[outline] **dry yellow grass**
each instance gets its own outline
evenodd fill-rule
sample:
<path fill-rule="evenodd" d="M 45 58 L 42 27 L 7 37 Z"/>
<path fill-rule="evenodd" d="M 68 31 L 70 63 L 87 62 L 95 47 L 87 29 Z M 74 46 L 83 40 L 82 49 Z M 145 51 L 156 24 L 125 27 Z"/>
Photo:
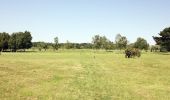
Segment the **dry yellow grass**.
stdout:
<path fill-rule="evenodd" d="M 144 53 L 141 58 L 129 59 L 124 58 L 124 54 L 112 52 L 99 51 L 95 53 L 89 50 L 84 50 L 80 51 L 74 50 L 72 51 L 61 51 L 57 53 L 53 52 L 17 53 L 3 53 L 0 57 L 0 100 L 11 100 L 27 99 L 36 100 L 56 100 L 54 99 L 63 100 L 95 100 L 93 99 L 102 100 L 114 100 L 112 99 L 121 100 L 133 100 L 131 99 L 139 100 L 143 99 L 144 100 L 169 100 L 170 98 L 170 55 L 168 54 L 164 54 Z"/>

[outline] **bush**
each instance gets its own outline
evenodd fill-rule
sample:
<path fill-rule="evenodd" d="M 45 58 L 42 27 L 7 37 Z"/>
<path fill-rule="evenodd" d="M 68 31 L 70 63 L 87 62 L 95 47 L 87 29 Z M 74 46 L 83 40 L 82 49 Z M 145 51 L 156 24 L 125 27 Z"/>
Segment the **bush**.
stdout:
<path fill-rule="evenodd" d="M 133 48 L 129 48 L 125 50 L 125 57 L 128 58 L 140 57 L 141 55 L 141 53 L 139 49 Z"/>

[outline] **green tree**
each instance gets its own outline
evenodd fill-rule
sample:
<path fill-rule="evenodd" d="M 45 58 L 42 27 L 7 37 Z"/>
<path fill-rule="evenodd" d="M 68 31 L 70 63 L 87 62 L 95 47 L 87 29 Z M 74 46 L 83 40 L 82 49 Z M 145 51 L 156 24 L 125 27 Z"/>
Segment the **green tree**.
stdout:
<path fill-rule="evenodd" d="M 4 51 L 4 50 L 8 49 L 9 45 L 9 43 L 10 35 L 8 33 L 4 32 L 2 33 L 0 33 L 0 51 Z"/>
<path fill-rule="evenodd" d="M 105 49 L 106 51 L 109 50 L 113 50 L 114 49 L 114 45 L 113 42 L 112 42 L 108 40 L 105 45 Z"/>
<path fill-rule="evenodd" d="M 67 40 L 65 44 L 64 43 L 64 47 L 67 49 L 69 49 L 73 48 L 73 47 L 72 43 Z"/>
<path fill-rule="evenodd" d="M 14 34 L 11 34 L 11 36 L 9 40 L 9 45 L 11 50 L 15 52 L 16 52 L 17 48 L 16 41 L 16 33 L 12 33 Z"/>
<path fill-rule="evenodd" d="M 108 39 L 104 36 L 95 35 L 92 39 L 92 43 L 94 48 L 97 49 L 107 49 L 110 45 L 110 40 Z"/>
<path fill-rule="evenodd" d="M 134 44 L 134 48 L 137 48 L 141 50 L 148 50 L 149 46 L 149 45 L 145 39 L 140 37 L 138 38 L 137 39 L 137 40 Z"/>
<path fill-rule="evenodd" d="M 106 49 L 106 48 L 109 44 L 110 41 L 104 36 L 101 36 L 100 39 L 100 45 L 101 43 L 100 48 L 102 49 Z"/>
<path fill-rule="evenodd" d="M 32 41 L 31 43 L 32 37 L 30 33 L 31 32 L 26 31 L 24 32 L 17 32 L 12 34 L 10 39 L 9 40 L 10 49 L 13 51 L 17 51 L 19 49 L 25 49 L 23 50 L 28 49 L 32 47 Z"/>
<path fill-rule="evenodd" d="M 45 51 L 49 48 L 47 43 L 43 42 L 43 48 Z"/>
<path fill-rule="evenodd" d="M 96 49 L 100 49 L 101 45 L 100 36 L 99 35 L 95 35 L 92 39 L 92 43 L 94 48 Z"/>
<path fill-rule="evenodd" d="M 22 43 L 23 47 L 22 49 L 28 49 L 32 47 L 32 43 L 31 40 L 32 42 L 32 37 L 30 32 L 29 31 L 25 31 L 23 34 L 23 45 Z"/>
<path fill-rule="evenodd" d="M 54 39 L 54 43 L 53 48 L 54 50 L 58 50 L 59 46 L 58 37 L 55 37 Z"/>
<path fill-rule="evenodd" d="M 41 42 L 36 42 L 36 46 L 40 52 L 43 48 L 45 52 L 49 47 L 49 43 Z"/>
<path fill-rule="evenodd" d="M 126 37 L 124 36 L 119 35 L 121 34 L 117 34 L 115 38 L 116 48 L 122 50 L 120 49 L 125 49 L 127 45 L 128 41 Z"/>
<path fill-rule="evenodd" d="M 43 48 L 43 42 L 37 42 L 36 47 L 37 45 L 37 47 L 40 52 Z"/>
<path fill-rule="evenodd" d="M 160 51 L 160 46 L 158 45 L 152 45 L 150 49 L 151 52 L 155 52 Z"/>
<path fill-rule="evenodd" d="M 161 51 L 166 50 L 166 51 L 170 51 L 170 27 L 169 27 L 167 28 L 166 28 L 162 31 L 159 33 L 157 33 L 161 36 L 157 37 L 153 36 L 153 38 L 158 46 L 159 44 L 161 48 Z"/>

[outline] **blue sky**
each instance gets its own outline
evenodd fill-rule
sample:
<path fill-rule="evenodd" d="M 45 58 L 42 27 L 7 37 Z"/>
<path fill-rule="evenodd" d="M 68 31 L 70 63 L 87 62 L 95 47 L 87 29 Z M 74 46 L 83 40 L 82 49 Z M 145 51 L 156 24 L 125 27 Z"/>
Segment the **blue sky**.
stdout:
<path fill-rule="evenodd" d="M 67 39 L 71 42 L 91 42 L 93 36 L 97 34 L 101 35 L 105 35 L 107 37 L 112 41 L 114 41 L 116 34 L 120 33 L 122 35 L 126 36 L 130 42 L 135 42 L 137 37 L 142 37 L 146 39 L 151 44 L 155 43 L 152 38 L 152 36 L 157 35 L 160 31 L 166 27 L 170 27 L 170 0 L 0 0 L 0 32 L 4 31 L 9 33 L 28 30 L 31 31 L 33 37 L 33 41 L 40 41 L 53 42 L 53 38 L 58 35 L 59 39 L 59 42 L 66 42 Z"/>

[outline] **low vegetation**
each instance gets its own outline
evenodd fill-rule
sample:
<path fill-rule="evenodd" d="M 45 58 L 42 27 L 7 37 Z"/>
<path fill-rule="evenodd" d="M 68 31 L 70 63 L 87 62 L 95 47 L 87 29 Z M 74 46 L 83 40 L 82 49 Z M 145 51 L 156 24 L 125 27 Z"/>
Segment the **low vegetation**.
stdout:
<path fill-rule="evenodd" d="M 125 58 L 129 58 L 140 57 L 141 55 L 141 51 L 138 49 L 133 48 L 129 48 L 125 50 Z"/>
<path fill-rule="evenodd" d="M 0 100 L 21 100 L 19 99 L 28 100 L 79 100 L 77 99 L 85 100 L 115 100 L 113 99 L 120 100 L 170 100 L 170 65 L 169 67 L 170 58 L 169 53 L 156 53 L 144 52 L 140 58 L 126 59 L 124 55 L 123 51 L 119 51 L 108 52 L 101 50 L 97 51 L 87 50 L 59 50 L 56 52 L 37 52 L 7 53 L 3 53 L 0 57 Z"/>

